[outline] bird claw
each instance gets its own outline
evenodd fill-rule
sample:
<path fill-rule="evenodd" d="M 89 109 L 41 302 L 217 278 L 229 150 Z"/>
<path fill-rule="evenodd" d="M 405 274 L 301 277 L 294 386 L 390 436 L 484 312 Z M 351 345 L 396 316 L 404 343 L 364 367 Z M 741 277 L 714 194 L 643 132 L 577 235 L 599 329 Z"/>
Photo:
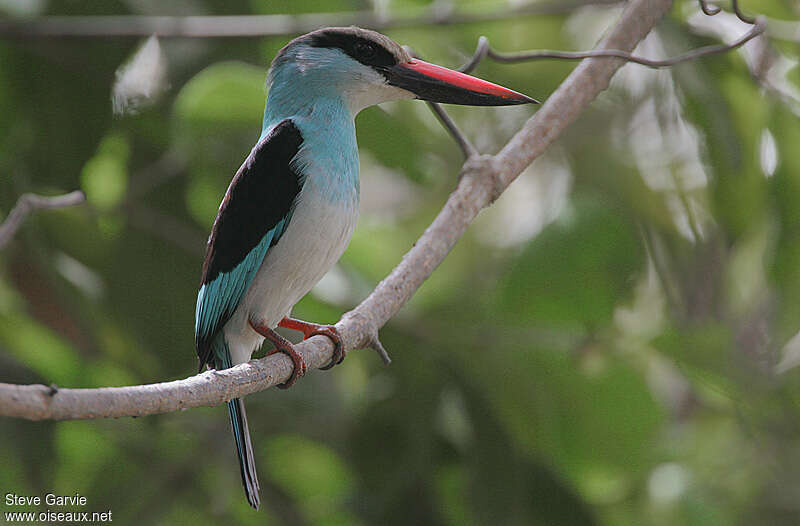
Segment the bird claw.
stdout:
<path fill-rule="evenodd" d="M 302 357 L 294 348 L 292 344 L 285 345 L 281 344 L 276 344 L 276 348 L 267 354 L 270 355 L 279 352 L 287 355 L 292 361 L 294 365 L 291 375 L 287 381 L 277 385 L 278 388 L 283 389 L 287 389 L 293 386 L 299 378 L 305 374 L 307 370 L 307 365 Z"/>
<path fill-rule="evenodd" d="M 324 335 L 331 339 L 334 345 L 334 349 L 331 360 L 328 365 L 319 368 L 323 370 L 327 370 L 341 363 L 344 359 L 346 355 L 340 335 L 335 326 L 330 325 L 326 326 L 322 326 L 317 330 L 311 333 L 308 337 L 315 335 Z"/>
<path fill-rule="evenodd" d="M 268 356 L 277 352 L 281 352 L 287 355 L 292 361 L 294 365 L 292 373 L 287 381 L 276 386 L 282 389 L 286 389 L 294 385 L 295 382 L 307 372 L 307 365 L 302 357 L 290 342 L 273 330 L 261 322 L 251 319 L 249 322 L 251 327 L 258 333 L 274 344 L 275 348 L 266 354 Z"/>
<path fill-rule="evenodd" d="M 304 340 L 316 335 L 324 335 L 331 339 L 334 345 L 334 351 L 330 363 L 319 369 L 327 370 L 342 362 L 346 355 L 340 334 L 334 325 L 322 325 L 288 317 L 284 317 L 277 326 L 302 332 L 304 336 Z"/>

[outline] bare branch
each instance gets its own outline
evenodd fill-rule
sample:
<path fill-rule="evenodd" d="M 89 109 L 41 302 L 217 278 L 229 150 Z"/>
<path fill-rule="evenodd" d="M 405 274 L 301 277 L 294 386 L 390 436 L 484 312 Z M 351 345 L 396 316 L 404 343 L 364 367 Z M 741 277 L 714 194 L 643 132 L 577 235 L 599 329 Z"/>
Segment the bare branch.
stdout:
<path fill-rule="evenodd" d="M 757 21 L 749 32 L 729 44 L 725 44 L 705 46 L 671 58 L 662 60 L 654 60 L 643 58 L 621 50 L 613 49 L 571 52 L 551 50 L 539 50 L 514 53 L 503 53 L 495 51 L 488 47 L 484 50 L 479 47 L 475 55 L 468 64 L 473 67 L 480 61 L 476 59 L 478 51 L 498 62 L 505 63 L 515 63 L 546 59 L 555 59 L 578 60 L 588 58 L 609 57 L 618 58 L 652 68 L 662 68 L 674 66 L 680 63 L 698 59 L 700 57 L 728 52 L 741 46 L 764 32 L 766 28 L 766 23 L 762 21 Z"/>
<path fill-rule="evenodd" d="M 570 124 L 576 119 L 591 101 L 602 91 L 606 89 L 614 72 L 625 64 L 624 59 L 594 60 L 582 61 L 539 110 L 496 156 L 496 164 L 502 168 L 500 180 L 507 185 L 538 156 L 542 154 L 547 146 Z M 618 50 L 624 52 L 631 52 L 670 8 L 673 2 L 666 0 L 641 0 L 627 5 L 620 23 L 612 29 L 598 46 L 598 50 Z"/>
<path fill-rule="evenodd" d="M 152 35 L 165 38 L 259 37 L 305 33 L 324 26 L 356 25 L 376 29 L 431 25 L 457 24 L 483 22 L 546 14 L 564 13 L 586 5 L 600 5 L 617 4 L 619 0 L 553 0 L 549 2 L 530 3 L 517 9 L 489 10 L 482 13 L 461 13 L 457 11 L 442 13 L 435 3 L 429 8 L 415 9 L 409 8 L 388 18 L 372 10 L 351 12 L 319 13 L 294 15 L 191 16 L 50 16 L 30 20 L 0 19 L 0 38 L 93 38 L 148 37 Z"/>
<path fill-rule="evenodd" d="M 732 8 L 737 17 L 742 21 L 749 24 L 755 24 L 757 19 L 747 16 L 741 11 L 737 0 L 732 0 Z M 721 12 L 721 9 L 717 6 L 710 7 L 705 0 L 698 0 L 703 13 L 709 16 L 713 16 Z"/>
<path fill-rule="evenodd" d="M 566 129 L 608 85 L 613 75 L 625 62 L 621 59 L 611 60 L 587 60 L 580 64 L 497 156 L 473 156 L 465 163 L 459 183 L 434 221 L 398 265 L 356 309 L 344 315 L 337 325 L 345 348 L 349 350 L 373 346 L 377 331 L 398 312 L 447 255 L 475 217 Z M 0 415 L 37 419 L 70 419 L 129 416 L 169 412 L 185 408 L 217 404 L 271 387 L 288 379 L 292 365 L 288 357 L 279 353 L 222 371 L 210 371 L 183 380 L 149 385 L 95 389 L 59 389 L 54 393 L 46 386 L 0 384 Z M 600 49 L 631 50 L 655 25 L 671 6 L 671 0 L 632 0 L 627 5 L 620 19 L 599 45 Z M 310 367 L 318 368 L 329 363 L 334 349 L 330 338 L 317 336 L 295 346 Z"/>
<path fill-rule="evenodd" d="M 4 221 L 0 226 L 0 250 L 12 239 L 27 217 L 32 212 L 36 210 L 63 208 L 80 204 L 84 202 L 86 198 L 82 191 L 74 191 L 64 195 L 49 197 L 33 194 L 23 194 L 18 200 L 15 206 Z"/>
<path fill-rule="evenodd" d="M 738 4 L 738 0 L 732 0 L 732 7 L 737 17 L 742 21 L 749 24 L 756 24 L 756 19 L 748 16 L 743 13 L 740 9 Z"/>
<path fill-rule="evenodd" d="M 705 0 L 699 0 L 700 7 L 704 14 L 711 16 L 718 14 L 722 10 L 717 6 L 709 6 Z"/>
<path fill-rule="evenodd" d="M 484 36 L 480 36 L 474 53 L 471 59 L 465 64 L 459 68 L 459 71 L 466 73 L 472 72 L 487 55 L 489 51 L 489 43 L 488 38 Z"/>
<path fill-rule="evenodd" d="M 384 365 L 390 365 L 392 361 L 388 354 L 388 353 L 382 344 L 379 338 L 378 332 L 376 329 L 370 337 L 367 347 L 373 349 L 383 361 Z"/>
<path fill-rule="evenodd" d="M 466 159 L 478 154 L 477 150 L 470 142 L 449 115 L 440 104 L 433 102 L 425 102 L 444 127 L 457 143 L 463 154 Z M 422 59 L 422 57 L 418 55 L 414 49 L 409 46 L 403 46 L 410 55 L 415 58 Z"/>
<path fill-rule="evenodd" d="M 444 108 L 439 103 L 426 102 L 431 110 L 437 117 L 441 123 L 454 139 L 457 143 L 463 154 L 466 159 L 478 154 L 477 150 L 460 130 Z"/>

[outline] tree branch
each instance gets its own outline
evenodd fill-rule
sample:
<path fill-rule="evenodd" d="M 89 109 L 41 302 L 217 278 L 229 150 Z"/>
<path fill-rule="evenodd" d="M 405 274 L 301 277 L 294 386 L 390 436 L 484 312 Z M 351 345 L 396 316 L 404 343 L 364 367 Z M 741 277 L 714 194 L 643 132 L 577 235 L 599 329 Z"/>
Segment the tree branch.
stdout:
<path fill-rule="evenodd" d="M 63 208 L 80 204 L 85 201 L 85 194 L 81 191 L 75 191 L 61 196 L 47 197 L 29 193 L 21 195 L 16 204 L 5 220 L 0 226 L 0 250 L 12 239 L 27 217 L 32 212 L 38 210 Z"/>
<path fill-rule="evenodd" d="M 738 4 L 738 0 L 732 0 L 732 8 L 737 17 L 742 21 L 748 24 L 756 24 L 756 19 L 752 17 L 745 15 L 740 9 Z"/>
<path fill-rule="evenodd" d="M 557 59 L 574 60 L 601 57 L 613 57 L 653 68 L 671 67 L 680 63 L 697 59 L 704 56 L 728 52 L 741 46 L 765 32 L 767 27 L 765 19 L 758 20 L 748 18 L 739 11 L 738 3 L 734 1 L 733 8 L 736 15 L 740 20 L 753 24 L 752 29 L 741 37 L 730 44 L 705 46 L 668 59 L 660 60 L 646 59 L 621 50 L 609 49 L 576 52 L 545 50 L 540 50 L 511 53 L 502 53 L 491 49 L 488 38 L 480 35 L 474 54 L 471 59 L 457 70 L 469 74 L 487 57 L 502 63 L 514 63 L 545 59 Z M 458 145 L 466 159 L 479 153 L 440 104 L 428 102 L 429 107 Z M 722 9 L 709 7 L 704 0 L 699 0 L 701 10 L 707 15 L 712 16 L 719 13 Z M 411 48 L 405 47 L 414 58 L 420 58 Z"/>
<path fill-rule="evenodd" d="M 718 14 L 722 10 L 717 6 L 709 6 L 705 0 L 699 0 L 700 7 L 704 14 L 711 16 Z"/>
<path fill-rule="evenodd" d="M 441 124 L 456 142 L 461 150 L 465 160 L 473 156 L 479 154 L 477 150 L 471 143 L 464 133 L 460 129 L 443 107 L 439 103 L 433 102 L 426 102 L 429 108 L 437 118 Z M 414 49 L 409 46 L 403 46 L 406 51 L 414 58 L 423 59 Z M 479 42 L 485 41 L 485 37 L 480 37 Z"/>
<path fill-rule="evenodd" d="M 477 150 L 459 128 L 446 111 L 439 103 L 431 102 L 425 102 L 442 125 L 448 132 L 458 145 L 464 156 L 465 160 L 473 156 L 479 154 Z"/>
<path fill-rule="evenodd" d="M 671 67 L 683 62 L 694 60 L 704 56 L 728 52 L 741 46 L 765 32 L 767 26 L 765 21 L 754 21 L 751 30 L 729 44 L 712 45 L 698 48 L 672 58 L 661 60 L 646 59 L 618 49 L 610 49 L 570 52 L 572 51 L 539 50 L 510 53 L 503 53 L 491 49 L 488 38 L 481 36 L 475 53 L 468 63 L 463 66 L 459 71 L 467 72 L 472 71 L 485 56 L 501 63 L 515 63 L 546 59 L 577 60 L 589 58 L 606 57 L 620 58 L 625 60 L 652 68 L 660 68 Z"/>
<path fill-rule="evenodd" d="M 592 58 L 581 63 L 497 156 L 471 156 L 462 169 L 459 183 L 434 221 L 398 265 L 358 307 L 343 316 L 337 326 L 346 350 L 375 346 L 377 331 L 398 312 L 446 256 L 482 208 L 488 205 L 583 112 L 593 99 L 607 87 L 613 75 L 626 62 L 618 58 Z M 288 379 L 292 368 L 291 360 L 283 354 L 276 354 L 222 371 L 210 371 L 182 380 L 157 384 L 102 389 L 55 389 L 45 386 L 0 384 L 0 415 L 33 419 L 72 419 L 147 415 L 200 406 L 216 405 L 233 398 L 264 390 Z M 672 0 L 634 0 L 628 3 L 619 20 L 598 47 L 604 49 L 632 50 L 670 8 Z M 317 368 L 330 362 L 334 346 L 327 337 L 317 336 L 295 346 L 310 367 Z"/>
<path fill-rule="evenodd" d="M 107 38 L 156 36 L 168 38 L 258 37 L 305 33 L 326 26 L 356 25 L 376 29 L 430 25 L 442 25 L 483 22 L 537 15 L 564 13 L 588 5 L 606 5 L 619 3 L 619 0 L 554 0 L 546 3 L 531 3 L 517 9 L 495 10 L 480 12 L 459 12 L 452 9 L 443 10 L 435 2 L 431 8 L 415 9 L 405 9 L 403 13 L 384 16 L 374 10 L 294 15 L 185 16 L 50 16 L 27 21 L 8 19 L 0 20 L 0 38 Z"/>

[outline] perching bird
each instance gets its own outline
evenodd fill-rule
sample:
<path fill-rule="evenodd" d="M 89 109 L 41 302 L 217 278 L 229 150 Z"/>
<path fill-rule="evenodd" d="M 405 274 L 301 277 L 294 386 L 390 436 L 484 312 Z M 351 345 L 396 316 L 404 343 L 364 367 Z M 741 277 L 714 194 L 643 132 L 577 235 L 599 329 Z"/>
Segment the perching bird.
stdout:
<path fill-rule="evenodd" d="M 209 238 L 196 307 L 196 346 L 201 368 L 225 369 L 246 362 L 266 339 L 292 358 L 295 369 L 284 387 L 291 386 L 307 367 L 290 342 L 273 330 L 278 326 L 304 332 L 304 338 L 324 333 L 334 341 L 336 350 L 328 368 L 342 361 L 344 354 L 338 332 L 332 327 L 288 318 L 293 307 L 323 276 L 343 254 L 355 227 L 359 203 L 358 155 L 354 118 L 361 109 L 389 100 L 416 98 L 434 102 L 484 106 L 512 105 L 537 102 L 523 94 L 438 66 L 413 59 L 403 48 L 382 34 L 354 27 L 320 29 L 292 40 L 274 58 L 267 80 L 268 90 L 261 137 L 234 177 L 221 204 Z M 245 492 L 250 506 L 259 507 L 259 487 L 243 401 L 234 398 L 228 404 Z"/>

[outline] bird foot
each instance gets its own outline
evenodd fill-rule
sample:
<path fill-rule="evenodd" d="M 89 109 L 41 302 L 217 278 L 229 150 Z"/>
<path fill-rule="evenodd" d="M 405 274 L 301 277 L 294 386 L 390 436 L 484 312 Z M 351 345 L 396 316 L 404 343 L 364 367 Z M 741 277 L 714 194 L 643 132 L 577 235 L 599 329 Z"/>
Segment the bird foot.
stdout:
<path fill-rule="evenodd" d="M 328 365 L 319 368 L 323 370 L 327 370 L 341 363 L 344 359 L 346 355 L 340 335 L 337 329 L 333 326 L 323 326 L 318 330 L 310 334 L 313 335 L 324 335 L 331 339 L 334 345 L 334 351 L 331 360 Z"/>
<path fill-rule="evenodd" d="M 330 363 L 319 369 L 327 370 L 341 363 L 346 356 L 341 337 L 335 326 L 331 325 L 322 325 L 288 317 L 284 317 L 277 325 L 281 327 L 302 332 L 304 336 L 304 340 L 316 335 L 324 335 L 331 339 L 334 345 L 334 351 Z"/>
<path fill-rule="evenodd" d="M 294 385 L 297 380 L 305 374 L 307 366 L 302 356 L 297 352 L 292 344 L 272 329 L 260 322 L 257 322 L 251 319 L 249 322 L 252 328 L 262 336 L 272 342 L 275 348 L 268 352 L 267 356 L 274 354 L 277 352 L 281 352 L 289 356 L 293 362 L 294 366 L 291 376 L 287 381 L 276 386 L 279 388 L 286 389 Z"/>

